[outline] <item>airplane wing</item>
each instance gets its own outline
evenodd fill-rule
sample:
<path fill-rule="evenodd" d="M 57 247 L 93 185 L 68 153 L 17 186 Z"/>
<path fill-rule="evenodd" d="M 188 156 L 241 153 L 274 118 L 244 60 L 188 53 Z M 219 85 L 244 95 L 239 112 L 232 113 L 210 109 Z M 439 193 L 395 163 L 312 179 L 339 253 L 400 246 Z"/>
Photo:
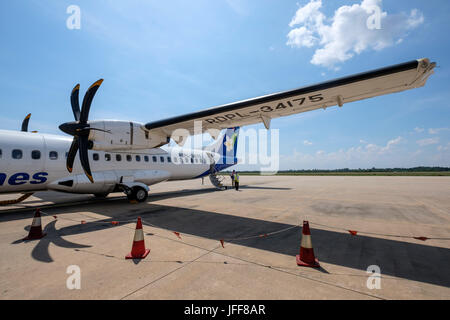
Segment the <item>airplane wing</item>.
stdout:
<path fill-rule="evenodd" d="M 313 85 L 223 105 L 192 113 L 152 122 L 145 124 L 145 129 L 160 134 L 170 136 L 178 129 L 186 129 L 191 135 L 200 133 L 196 128 L 194 133 L 194 121 L 201 121 L 201 133 L 213 129 L 218 130 L 231 127 L 242 126 L 263 122 L 265 126 L 269 129 L 270 119 L 337 105 L 341 106 L 347 103 L 424 86 L 428 78 L 433 72 L 436 63 L 430 62 L 428 58 L 424 58 L 363 73 L 353 75 Z"/>

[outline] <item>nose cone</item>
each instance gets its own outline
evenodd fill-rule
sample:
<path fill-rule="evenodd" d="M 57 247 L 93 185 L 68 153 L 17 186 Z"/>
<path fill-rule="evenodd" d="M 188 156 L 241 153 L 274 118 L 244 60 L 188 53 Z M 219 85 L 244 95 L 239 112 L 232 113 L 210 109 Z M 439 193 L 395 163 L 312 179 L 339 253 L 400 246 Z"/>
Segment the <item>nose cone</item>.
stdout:
<path fill-rule="evenodd" d="M 76 132 L 77 124 L 78 123 L 72 122 L 68 122 L 61 124 L 59 127 L 60 130 L 70 135 L 74 136 Z"/>

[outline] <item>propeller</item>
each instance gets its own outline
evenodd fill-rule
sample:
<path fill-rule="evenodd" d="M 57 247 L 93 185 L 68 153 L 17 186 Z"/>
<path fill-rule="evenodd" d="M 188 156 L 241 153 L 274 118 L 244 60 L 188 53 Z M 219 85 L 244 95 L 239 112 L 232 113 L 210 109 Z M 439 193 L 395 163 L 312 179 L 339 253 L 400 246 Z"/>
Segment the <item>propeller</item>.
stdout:
<path fill-rule="evenodd" d="M 78 151 L 81 164 L 85 174 L 92 183 L 94 182 L 89 164 L 88 151 L 90 142 L 88 139 L 90 130 L 95 130 L 107 132 L 106 130 L 91 128 L 88 122 L 88 118 L 91 105 L 94 96 L 104 79 L 100 79 L 91 85 L 85 94 L 80 112 L 79 99 L 79 93 L 80 85 L 78 84 L 73 88 L 70 99 L 75 121 L 63 123 L 59 127 L 60 130 L 74 137 L 67 156 L 66 165 L 68 171 L 72 173 L 74 160 L 77 152 Z"/>
<path fill-rule="evenodd" d="M 31 113 L 29 113 L 24 119 L 22 123 L 21 130 L 23 132 L 27 132 L 28 130 L 28 126 L 31 115 Z"/>

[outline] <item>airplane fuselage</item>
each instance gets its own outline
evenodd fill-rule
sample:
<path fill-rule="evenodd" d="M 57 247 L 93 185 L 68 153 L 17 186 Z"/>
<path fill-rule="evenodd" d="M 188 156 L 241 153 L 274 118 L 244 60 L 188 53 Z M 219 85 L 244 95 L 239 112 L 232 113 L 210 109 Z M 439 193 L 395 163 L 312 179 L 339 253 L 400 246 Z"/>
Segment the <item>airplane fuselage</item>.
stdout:
<path fill-rule="evenodd" d="M 45 134 L 4 130 L 0 130 L 0 193 L 31 192 L 45 190 L 54 190 L 66 192 L 99 194 L 113 192 L 118 183 L 139 183 L 150 185 L 169 180 L 183 180 L 208 175 L 215 154 L 209 151 L 168 147 L 164 150 L 160 148 L 128 151 L 130 150 L 109 152 L 93 150 L 89 150 L 89 159 L 94 178 L 94 183 L 89 182 L 85 176 L 78 157 L 75 161 L 72 173 L 68 172 L 66 168 L 66 157 L 73 138 L 60 135 Z"/>

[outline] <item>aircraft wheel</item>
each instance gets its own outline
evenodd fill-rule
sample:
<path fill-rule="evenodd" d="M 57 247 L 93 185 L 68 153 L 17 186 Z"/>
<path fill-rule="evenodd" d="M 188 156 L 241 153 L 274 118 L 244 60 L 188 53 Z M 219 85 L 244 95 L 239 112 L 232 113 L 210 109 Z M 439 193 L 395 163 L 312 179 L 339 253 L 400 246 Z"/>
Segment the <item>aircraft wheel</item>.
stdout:
<path fill-rule="evenodd" d="M 128 198 L 131 200 L 135 200 L 139 202 L 145 202 L 148 196 L 148 193 L 144 188 L 140 187 L 133 187 L 131 195 L 132 197 L 132 199 Z"/>

